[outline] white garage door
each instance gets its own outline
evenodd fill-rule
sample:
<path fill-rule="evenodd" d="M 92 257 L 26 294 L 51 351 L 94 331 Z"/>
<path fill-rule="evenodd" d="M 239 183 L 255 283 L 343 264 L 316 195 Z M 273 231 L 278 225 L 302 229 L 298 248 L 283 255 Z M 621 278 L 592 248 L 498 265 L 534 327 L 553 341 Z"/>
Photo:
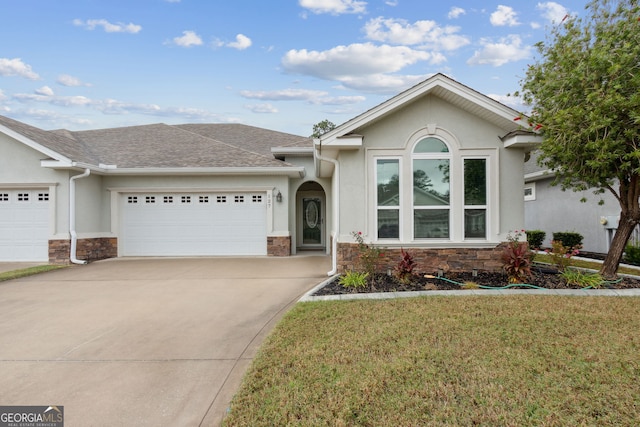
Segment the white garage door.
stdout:
<path fill-rule="evenodd" d="M 0 261 L 15 261 L 48 262 L 49 214 L 49 193 L 47 189 L 0 189 Z"/>
<path fill-rule="evenodd" d="M 155 194 L 123 194 L 121 202 L 122 210 L 122 230 L 120 238 L 121 254 L 125 256 L 197 256 L 220 255 L 267 255 L 266 234 L 266 214 L 265 193 L 255 193 L 159 194 Z"/>

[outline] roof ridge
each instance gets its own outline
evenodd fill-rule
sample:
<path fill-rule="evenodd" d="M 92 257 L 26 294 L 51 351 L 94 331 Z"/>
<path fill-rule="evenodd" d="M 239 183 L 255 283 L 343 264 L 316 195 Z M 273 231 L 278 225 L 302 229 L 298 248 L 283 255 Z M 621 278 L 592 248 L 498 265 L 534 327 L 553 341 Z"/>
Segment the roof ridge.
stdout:
<path fill-rule="evenodd" d="M 294 166 L 287 162 L 278 159 L 273 156 L 267 156 L 245 148 L 232 144 L 221 141 L 217 139 L 202 135 L 202 134 L 180 127 L 181 125 L 169 125 L 184 132 L 188 132 L 189 133 L 208 140 L 213 141 L 231 148 L 246 152 L 259 157 L 269 160 L 274 160 L 282 163 L 288 166 Z M 260 129 L 259 127 L 255 129 Z"/>

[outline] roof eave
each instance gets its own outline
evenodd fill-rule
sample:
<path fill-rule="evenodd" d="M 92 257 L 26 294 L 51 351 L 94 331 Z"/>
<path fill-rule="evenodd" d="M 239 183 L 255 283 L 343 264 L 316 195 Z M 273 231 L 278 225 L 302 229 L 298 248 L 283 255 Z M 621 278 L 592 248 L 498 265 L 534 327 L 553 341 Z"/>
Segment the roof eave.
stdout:
<path fill-rule="evenodd" d="M 72 160 L 64 156 L 59 153 L 44 146 L 21 134 L 3 125 L 0 125 L 0 132 L 16 140 L 41 153 L 58 161 L 63 162 L 72 162 Z"/>

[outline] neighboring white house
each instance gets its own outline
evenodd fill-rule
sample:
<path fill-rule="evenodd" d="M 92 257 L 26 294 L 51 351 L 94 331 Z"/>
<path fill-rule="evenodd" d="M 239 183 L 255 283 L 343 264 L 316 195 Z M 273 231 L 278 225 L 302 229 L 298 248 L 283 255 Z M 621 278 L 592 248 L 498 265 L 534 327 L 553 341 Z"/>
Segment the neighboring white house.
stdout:
<path fill-rule="evenodd" d="M 118 256 L 143 256 L 290 255 L 305 250 L 322 250 L 333 256 L 333 272 L 349 268 L 357 255 L 352 232 L 362 232 L 366 242 L 386 247 L 384 263 L 395 265 L 400 248 L 412 250 L 423 269 L 496 269 L 499 265 L 499 247 L 511 231 L 524 228 L 523 183 L 525 154 L 539 142 L 539 137 L 520 128 L 516 111 L 445 76 L 438 74 L 330 131 L 318 140 L 237 124 L 150 125 L 88 131 L 46 131 L 0 116 L 0 261 L 80 262 Z"/>

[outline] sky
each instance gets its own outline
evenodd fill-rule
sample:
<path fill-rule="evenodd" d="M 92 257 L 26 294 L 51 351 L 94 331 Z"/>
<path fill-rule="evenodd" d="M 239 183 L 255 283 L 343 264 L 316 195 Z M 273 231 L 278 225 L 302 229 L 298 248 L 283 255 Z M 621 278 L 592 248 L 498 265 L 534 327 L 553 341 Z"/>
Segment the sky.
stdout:
<path fill-rule="evenodd" d="M 240 123 L 309 137 L 315 124 L 326 119 L 339 125 L 439 72 L 520 111 L 527 111 L 517 98 L 507 96 L 518 90 L 527 65 L 536 60 L 535 42 L 544 41 L 550 27 L 561 23 L 566 15 L 584 15 L 587 0 L 529 1 L 487 0 L 117 0 L 0 0 L 2 19 L 0 35 L 0 114 L 46 130 L 60 129 L 83 130 L 161 123 Z"/>

